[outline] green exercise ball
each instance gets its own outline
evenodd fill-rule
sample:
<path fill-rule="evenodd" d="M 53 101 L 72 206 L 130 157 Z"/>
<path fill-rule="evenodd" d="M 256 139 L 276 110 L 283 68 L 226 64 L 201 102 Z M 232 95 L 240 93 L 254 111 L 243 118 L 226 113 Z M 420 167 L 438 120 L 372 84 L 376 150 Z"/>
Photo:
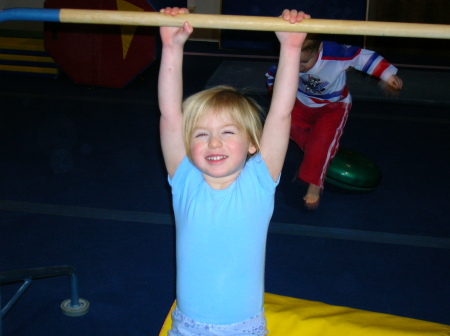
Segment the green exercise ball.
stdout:
<path fill-rule="evenodd" d="M 369 159 L 363 155 L 354 151 L 342 148 L 340 148 L 331 162 L 326 174 L 325 181 L 333 185 L 347 190 L 368 191 L 375 190 L 381 179 L 381 172 L 377 165 Z"/>

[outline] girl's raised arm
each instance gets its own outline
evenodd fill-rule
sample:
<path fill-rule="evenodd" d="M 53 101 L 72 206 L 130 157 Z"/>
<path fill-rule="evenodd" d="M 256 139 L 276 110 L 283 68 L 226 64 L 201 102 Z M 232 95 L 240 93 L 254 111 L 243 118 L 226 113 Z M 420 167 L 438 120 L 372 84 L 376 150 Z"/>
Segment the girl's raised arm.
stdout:
<path fill-rule="evenodd" d="M 182 28 L 174 27 L 161 27 L 160 31 L 162 43 L 162 53 L 158 84 L 158 101 L 161 114 L 160 125 L 160 133 L 162 150 L 167 171 L 170 177 L 173 177 L 174 173 L 186 154 L 182 136 L 182 109 L 181 109 L 183 94 L 182 64 L 183 62 L 183 51 L 184 45 L 193 30 L 191 26 L 186 22 Z M 188 13 L 188 10 L 183 8 L 166 8 L 161 10 L 162 15 L 175 15 Z"/>
<path fill-rule="evenodd" d="M 306 37 L 306 33 L 290 32 L 276 32 L 277 36 L 280 42 L 280 53 L 278 66 L 274 86 L 272 99 L 268 115 L 265 122 L 261 143 L 261 154 L 274 181 L 278 180 L 284 162 L 289 140 L 291 120 L 291 114 L 295 101 L 298 88 L 299 72 L 301 49 L 303 42 Z M 284 20 L 288 21 L 292 24 L 299 24 L 304 18 L 311 18 L 307 14 L 293 10 L 284 10 L 282 16 Z"/>

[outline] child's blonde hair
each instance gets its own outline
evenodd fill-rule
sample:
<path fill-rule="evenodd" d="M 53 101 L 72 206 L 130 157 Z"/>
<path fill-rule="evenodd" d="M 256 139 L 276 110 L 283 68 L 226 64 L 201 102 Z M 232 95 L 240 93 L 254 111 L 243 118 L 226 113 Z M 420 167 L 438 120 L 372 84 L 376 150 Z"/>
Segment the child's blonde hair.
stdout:
<path fill-rule="evenodd" d="M 204 90 L 191 96 L 184 101 L 182 106 L 183 112 L 183 138 L 187 155 L 191 160 L 191 154 L 190 147 L 192 139 L 192 134 L 200 119 L 207 114 L 212 113 L 219 115 L 223 113 L 227 113 L 239 129 L 246 133 L 251 144 L 257 148 L 256 152 L 260 152 L 260 139 L 262 132 L 261 114 L 262 110 L 258 104 L 252 99 L 233 87 L 223 85 Z"/>

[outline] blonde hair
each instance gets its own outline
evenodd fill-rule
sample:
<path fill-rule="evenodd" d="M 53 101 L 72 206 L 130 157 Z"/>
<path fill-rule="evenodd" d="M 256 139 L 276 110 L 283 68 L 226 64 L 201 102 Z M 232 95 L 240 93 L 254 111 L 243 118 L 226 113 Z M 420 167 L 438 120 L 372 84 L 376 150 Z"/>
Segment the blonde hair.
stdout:
<path fill-rule="evenodd" d="M 207 89 L 191 96 L 184 101 L 182 106 L 183 112 L 183 139 L 187 155 L 191 160 L 191 155 L 190 146 L 192 138 L 192 134 L 200 119 L 207 114 L 212 113 L 218 115 L 225 113 L 231 118 L 238 128 L 246 133 L 251 144 L 257 148 L 256 152 L 260 152 L 260 139 L 262 132 L 262 125 L 260 113 L 263 111 L 258 104 L 252 99 L 233 87 L 223 85 Z"/>

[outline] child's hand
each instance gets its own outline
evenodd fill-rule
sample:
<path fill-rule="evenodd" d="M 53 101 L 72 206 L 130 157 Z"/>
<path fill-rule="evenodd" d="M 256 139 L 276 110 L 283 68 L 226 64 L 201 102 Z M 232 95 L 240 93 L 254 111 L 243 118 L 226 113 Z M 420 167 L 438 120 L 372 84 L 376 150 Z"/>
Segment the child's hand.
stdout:
<path fill-rule="evenodd" d="M 396 75 L 392 75 L 385 81 L 380 81 L 379 83 L 379 87 L 383 90 L 385 95 L 389 97 L 395 97 L 399 96 L 399 91 L 402 87 L 403 83 L 401 79 L 397 76 Z"/>
<path fill-rule="evenodd" d="M 396 75 L 391 75 L 386 81 L 387 85 L 394 89 L 399 90 L 402 88 L 402 84 L 403 84 L 402 80 Z"/>
<path fill-rule="evenodd" d="M 161 38 L 163 45 L 178 45 L 183 46 L 193 31 L 193 28 L 186 21 L 182 27 L 166 27 L 164 26 L 160 27 L 160 32 Z M 185 14 L 189 13 L 188 9 L 184 8 L 172 7 L 174 8 L 166 7 L 168 8 L 161 9 L 160 12 L 161 14 L 175 16 L 179 14 Z"/>
<path fill-rule="evenodd" d="M 384 92 L 385 95 L 389 97 L 398 97 L 399 93 L 399 91 L 402 87 L 403 85 L 403 81 L 396 75 L 391 75 L 385 82 L 380 80 L 379 85 Z"/>
<path fill-rule="evenodd" d="M 290 45 L 296 47 L 301 47 L 305 38 L 307 34 L 299 32 L 275 32 L 281 44 Z M 281 16 L 284 20 L 288 21 L 293 24 L 300 22 L 304 19 L 310 18 L 310 15 L 306 14 L 302 11 L 298 12 L 297 10 L 291 10 L 285 9 Z"/>

